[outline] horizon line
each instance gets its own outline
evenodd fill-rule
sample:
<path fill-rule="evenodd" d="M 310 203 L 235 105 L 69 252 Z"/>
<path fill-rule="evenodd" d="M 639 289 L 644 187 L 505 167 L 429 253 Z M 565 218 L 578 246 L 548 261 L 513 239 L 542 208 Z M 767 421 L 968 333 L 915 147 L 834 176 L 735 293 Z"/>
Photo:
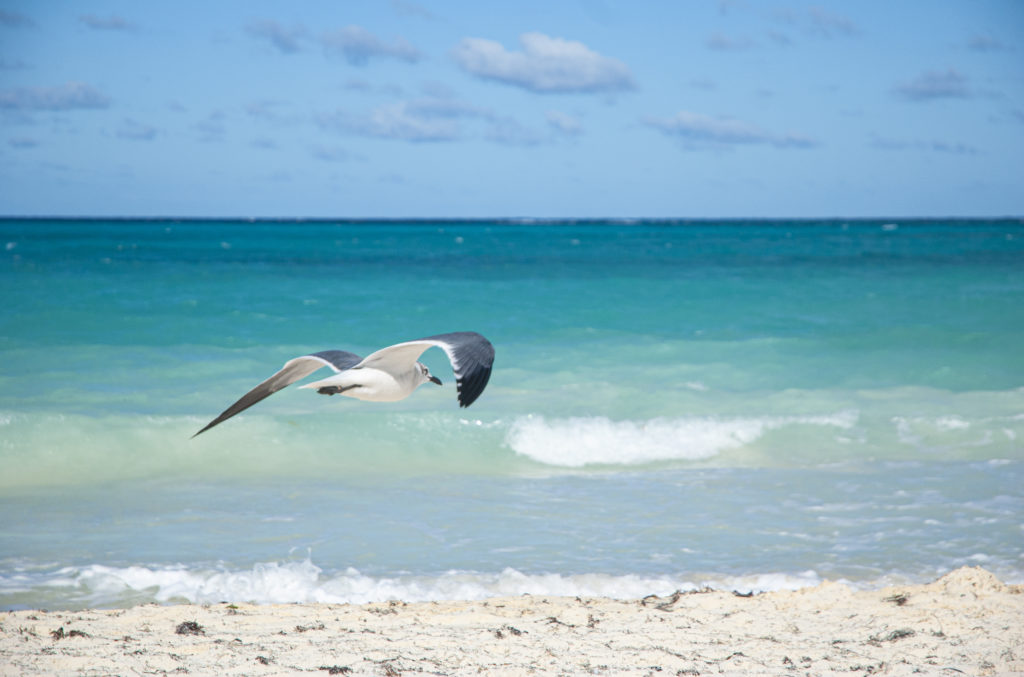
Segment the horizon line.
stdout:
<path fill-rule="evenodd" d="M 757 217 L 741 216 L 715 217 L 702 216 L 652 217 L 643 216 L 627 217 L 535 217 L 531 216 L 449 217 L 438 216 L 406 217 L 373 216 L 369 217 L 281 216 L 182 216 L 84 215 L 78 216 L 56 215 L 0 215 L 0 221 L 133 221 L 156 222 L 212 222 L 271 223 L 421 223 L 425 224 L 442 223 L 499 223 L 519 225 L 567 223 L 616 223 L 620 224 L 643 223 L 768 222 L 805 222 L 828 221 L 868 222 L 879 221 L 935 221 L 940 220 L 963 221 L 1024 221 L 1024 215 L 1011 215 L 989 216 L 982 215 L 904 216 L 885 215 L 877 216 L 761 216 Z"/>

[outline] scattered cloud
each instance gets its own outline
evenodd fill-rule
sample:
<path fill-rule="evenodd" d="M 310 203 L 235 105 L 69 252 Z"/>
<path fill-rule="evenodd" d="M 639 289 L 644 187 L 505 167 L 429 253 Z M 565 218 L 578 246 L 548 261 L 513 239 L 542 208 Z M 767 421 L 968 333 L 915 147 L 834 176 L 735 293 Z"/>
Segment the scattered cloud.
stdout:
<path fill-rule="evenodd" d="M 968 80 L 965 76 L 953 68 L 943 71 L 929 71 L 910 81 L 897 85 L 894 91 L 903 98 L 913 101 L 929 101 L 941 99 L 958 99 L 967 98 L 971 95 Z"/>
<path fill-rule="evenodd" d="M 264 99 L 249 103 L 244 108 L 245 112 L 251 117 L 266 123 L 278 126 L 288 125 L 298 122 L 301 117 L 297 114 L 290 112 L 288 102 L 270 99 Z"/>
<path fill-rule="evenodd" d="M 214 143 L 223 141 L 226 135 L 227 131 L 225 124 L 226 116 L 222 111 L 215 111 L 194 125 L 194 129 L 200 133 L 200 141 L 206 143 Z"/>
<path fill-rule="evenodd" d="M 460 99 L 453 95 L 448 96 L 440 94 L 395 102 L 373 108 L 369 113 L 357 114 L 343 110 L 319 116 L 317 123 L 324 129 L 382 139 L 399 140 L 417 143 L 428 142 L 456 142 L 477 136 L 486 140 L 504 145 L 527 147 L 549 142 L 553 137 L 536 128 L 522 124 L 512 116 L 499 115 L 490 109 Z M 549 124 L 562 124 L 564 134 L 572 134 L 573 118 L 560 113 L 554 113 L 549 116 Z M 324 154 L 319 147 L 314 154 L 321 159 L 335 159 Z"/>
<path fill-rule="evenodd" d="M 791 38 L 785 34 L 777 31 L 768 31 L 767 34 L 768 39 L 775 45 L 779 47 L 789 47 L 793 45 L 793 42 Z"/>
<path fill-rule="evenodd" d="M 342 148 L 334 146 L 317 145 L 311 148 L 311 153 L 314 158 L 322 161 L 336 163 L 349 162 L 357 158 L 352 153 Z"/>
<path fill-rule="evenodd" d="M 432 20 L 436 19 L 435 15 L 428 9 L 424 6 L 416 2 L 409 0 L 391 0 L 391 6 L 398 14 L 402 15 L 411 16 L 428 20 Z"/>
<path fill-rule="evenodd" d="M 98 30 L 123 31 L 130 31 L 135 30 L 136 26 L 122 17 L 114 15 L 103 17 L 91 14 L 79 16 L 79 22 L 91 29 Z"/>
<path fill-rule="evenodd" d="M 486 139 L 495 143 L 509 146 L 530 147 L 539 145 L 547 141 L 548 137 L 539 131 L 530 127 L 525 126 L 513 118 L 509 117 L 502 117 L 493 119 L 485 135 Z"/>
<path fill-rule="evenodd" d="M 78 82 L 69 82 L 62 85 L 50 87 L 31 87 L 0 90 L 0 109 L 20 111 L 67 111 L 81 109 L 102 109 L 110 106 L 110 98 L 90 85 Z"/>
<path fill-rule="evenodd" d="M 814 5 L 806 10 L 800 11 L 789 9 L 778 9 L 771 14 L 776 20 L 807 37 L 823 39 L 852 38 L 860 36 L 862 32 L 859 26 L 852 20 L 840 14 L 834 13 Z M 780 44 L 790 44 L 790 37 L 777 33 L 773 33 L 773 38 Z"/>
<path fill-rule="evenodd" d="M 299 25 L 288 27 L 274 20 L 259 20 L 250 22 L 246 27 L 246 32 L 253 37 L 267 41 L 282 53 L 291 54 L 299 52 L 302 47 L 301 43 L 307 36 L 306 29 Z"/>
<path fill-rule="evenodd" d="M 156 138 L 158 130 L 152 126 L 144 124 L 130 118 L 126 118 L 122 122 L 116 132 L 116 136 L 123 139 L 143 141 L 150 141 Z"/>
<path fill-rule="evenodd" d="M 30 28 L 36 25 L 31 19 L 20 13 L 0 9 L 0 26 L 7 28 Z"/>
<path fill-rule="evenodd" d="M 465 120 L 479 120 L 492 121 L 496 119 L 494 114 L 490 109 L 478 106 L 460 99 L 449 89 L 442 85 L 429 85 L 425 87 L 427 95 L 419 98 L 394 102 L 377 107 L 367 114 L 357 115 L 342 111 L 320 117 L 318 121 L 323 128 L 378 138 L 393 139 L 417 142 L 453 141 L 463 138 L 464 132 L 461 122 Z"/>
<path fill-rule="evenodd" d="M 320 116 L 318 122 L 322 128 L 378 138 L 419 142 L 453 141 L 462 135 L 457 120 L 450 118 L 429 117 L 417 112 L 409 102 L 399 102 L 378 107 L 366 115 L 354 115 L 345 111 Z"/>
<path fill-rule="evenodd" d="M 506 50 L 500 43 L 482 38 L 464 38 L 452 53 L 461 69 L 478 77 L 516 86 L 538 93 L 567 92 L 602 92 L 634 89 L 635 85 L 629 69 L 621 61 L 600 55 L 579 42 L 550 37 L 542 33 L 532 32 L 519 36 L 523 50 L 518 52 Z"/>
<path fill-rule="evenodd" d="M 404 175 L 394 172 L 388 172 L 382 174 L 377 177 L 377 182 L 382 184 L 405 185 L 410 183 L 409 179 Z"/>
<path fill-rule="evenodd" d="M 8 139 L 8 145 L 13 148 L 20 149 L 28 149 L 37 147 L 39 143 L 37 140 L 29 137 L 16 137 Z"/>
<path fill-rule="evenodd" d="M 312 40 L 322 46 L 328 55 L 339 55 L 355 66 L 365 66 L 371 59 L 388 58 L 414 63 L 424 58 L 421 52 L 403 37 L 397 37 L 390 41 L 383 40 L 361 26 L 350 25 L 340 29 L 326 32 L 315 38 L 311 38 L 308 30 L 300 24 L 287 26 L 276 20 L 251 21 L 246 27 L 246 32 L 252 37 L 267 41 L 280 52 L 286 54 L 294 54 L 303 50 L 305 41 Z"/>
<path fill-rule="evenodd" d="M 717 4 L 720 12 L 723 15 L 727 15 L 734 9 L 742 9 L 745 3 L 741 0 L 718 0 Z"/>
<path fill-rule="evenodd" d="M 455 90 L 448 85 L 442 82 L 434 80 L 423 84 L 420 88 L 421 92 L 427 97 L 452 99 L 458 96 Z"/>
<path fill-rule="evenodd" d="M 707 40 L 705 44 L 708 48 L 717 51 L 743 51 L 751 48 L 755 46 L 755 42 L 751 38 L 743 37 L 731 37 L 716 33 Z"/>
<path fill-rule="evenodd" d="M 342 55 L 351 65 L 363 66 L 372 58 L 391 58 L 412 63 L 419 61 L 423 56 L 414 46 L 402 37 L 397 37 L 388 43 L 361 26 L 350 25 L 341 29 L 321 35 L 320 42 L 329 54 L 336 53 Z"/>
<path fill-rule="evenodd" d="M 891 151 L 919 151 L 943 153 L 959 155 L 977 155 L 982 153 L 978 148 L 962 143 L 933 140 L 929 141 L 921 140 L 902 140 L 873 136 L 869 143 L 870 147 L 880 150 Z"/>
<path fill-rule="evenodd" d="M 290 183 L 295 179 L 292 173 L 286 170 L 279 169 L 259 177 L 257 177 L 261 180 L 273 183 L 286 184 Z"/>
<path fill-rule="evenodd" d="M 404 93 L 402 87 L 392 84 L 375 83 L 361 78 L 349 78 L 343 85 L 344 90 L 369 94 L 381 94 L 393 97 L 401 96 Z"/>
<path fill-rule="evenodd" d="M 976 155 L 982 152 L 976 147 L 961 143 L 951 143 L 940 141 L 931 141 L 926 147 L 930 150 L 935 152 L 956 154 L 959 155 Z"/>
<path fill-rule="evenodd" d="M 748 123 L 725 117 L 714 117 L 682 110 L 672 118 L 646 118 L 643 123 L 667 135 L 680 138 L 692 148 L 737 146 L 744 145 L 769 145 L 779 148 L 812 148 L 820 144 L 805 136 L 794 134 L 777 134 Z"/>
<path fill-rule="evenodd" d="M 410 112 L 418 116 L 428 118 L 476 118 L 493 119 L 493 113 L 488 109 L 452 97 L 427 97 L 407 102 Z"/>
<path fill-rule="evenodd" d="M 546 118 L 549 125 L 552 128 L 559 134 L 567 136 L 575 136 L 579 135 L 583 132 L 582 123 L 577 117 L 555 110 L 551 110 L 546 113 Z"/>
<path fill-rule="evenodd" d="M 853 37 L 860 34 L 860 29 L 854 22 L 846 17 L 826 10 L 816 6 L 808 9 L 808 18 L 811 32 L 821 37 L 827 38 L 840 37 Z"/>
<path fill-rule="evenodd" d="M 967 44 L 968 48 L 974 51 L 985 52 L 996 52 L 1001 51 L 1007 47 L 1000 41 L 990 35 L 984 34 L 976 34 L 970 38 Z"/>

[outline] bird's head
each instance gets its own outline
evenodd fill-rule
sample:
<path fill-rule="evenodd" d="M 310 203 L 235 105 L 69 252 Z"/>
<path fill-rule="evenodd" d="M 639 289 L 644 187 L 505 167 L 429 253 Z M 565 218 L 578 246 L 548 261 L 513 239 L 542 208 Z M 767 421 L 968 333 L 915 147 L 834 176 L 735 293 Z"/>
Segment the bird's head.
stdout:
<path fill-rule="evenodd" d="M 423 381 L 429 381 L 438 385 L 443 385 L 442 381 L 438 378 L 432 375 L 427 367 L 421 363 L 417 362 L 417 364 L 422 374 Z"/>

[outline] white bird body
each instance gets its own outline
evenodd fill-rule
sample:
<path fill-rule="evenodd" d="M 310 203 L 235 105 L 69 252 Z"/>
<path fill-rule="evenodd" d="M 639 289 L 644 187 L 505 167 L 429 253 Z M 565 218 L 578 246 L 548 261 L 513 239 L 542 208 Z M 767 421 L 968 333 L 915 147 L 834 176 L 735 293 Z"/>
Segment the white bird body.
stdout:
<path fill-rule="evenodd" d="M 399 401 L 406 398 L 420 385 L 428 380 L 424 372 L 426 368 L 417 361 L 413 367 L 397 373 L 393 373 L 370 367 L 347 370 L 324 379 L 299 386 L 300 389 L 336 389 L 336 392 L 326 392 L 323 394 L 337 394 L 365 401 L 382 402 L 390 402 Z"/>
<path fill-rule="evenodd" d="M 251 390 L 193 436 L 197 436 L 283 388 L 326 366 L 337 372 L 330 377 L 301 386 L 326 395 L 339 394 L 360 400 L 376 402 L 392 402 L 404 399 L 427 381 L 442 385 L 418 359 L 429 348 L 438 347 L 444 350 L 451 363 L 456 380 L 459 405 L 466 408 L 477 399 L 487 385 L 494 359 L 494 348 L 486 338 L 476 332 L 454 332 L 397 344 L 378 350 L 364 359 L 352 353 L 338 350 L 328 350 L 291 359 L 276 373 Z"/>

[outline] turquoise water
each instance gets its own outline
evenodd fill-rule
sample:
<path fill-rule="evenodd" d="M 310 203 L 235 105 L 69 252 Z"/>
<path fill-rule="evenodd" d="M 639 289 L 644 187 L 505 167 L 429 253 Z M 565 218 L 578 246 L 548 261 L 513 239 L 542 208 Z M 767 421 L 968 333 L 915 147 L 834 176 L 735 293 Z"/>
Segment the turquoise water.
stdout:
<path fill-rule="evenodd" d="M 963 564 L 981 564 L 1009 581 L 1024 578 L 1024 222 L 1003 221 L 591 222 L 268 222 L 0 220 L 0 517 L 0 608 L 116 606 L 145 601 L 355 601 L 460 598 L 527 592 L 636 596 L 705 584 L 756 590 L 809 585 L 828 577 L 867 587 L 894 580 L 921 581 Z M 189 436 L 291 357 L 333 347 L 364 354 L 388 344 L 459 329 L 480 331 L 497 347 L 496 366 L 487 390 L 470 409 L 458 409 L 450 367 L 437 349 L 422 358 L 446 385 L 425 387 L 400 404 L 367 403 L 289 388 L 194 440 Z"/>

